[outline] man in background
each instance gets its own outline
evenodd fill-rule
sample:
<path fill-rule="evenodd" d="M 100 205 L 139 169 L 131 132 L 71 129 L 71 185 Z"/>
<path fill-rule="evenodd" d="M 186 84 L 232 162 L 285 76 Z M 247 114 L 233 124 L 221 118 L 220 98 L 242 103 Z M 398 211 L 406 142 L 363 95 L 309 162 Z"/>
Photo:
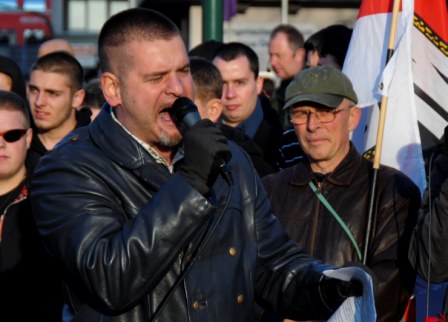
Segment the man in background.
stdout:
<path fill-rule="evenodd" d="M 90 113 L 88 116 L 76 111 L 83 103 L 85 92 L 83 88 L 83 69 L 77 60 L 72 56 L 63 52 L 55 52 L 43 56 L 36 61 L 31 68 L 30 77 L 28 84 L 28 99 L 35 127 L 33 141 L 27 157 L 27 165 L 30 171 L 34 169 L 42 155 L 53 148 L 60 140 L 77 127 L 90 124 Z"/>
<path fill-rule="evenodd" d="M 51 39 L 46 41 L 41 44 L 38 50 L 37 57 L 38 58 L 50 53 L 61 51 L 73 56 L 74 56 L 74 53 L 73 48 L 70 43 L 70 42 L 64 39 L 60 38 L 54 38 L 56 39 Z"/>
<path fill-rule="evenodd" d="M 280 86 L 275 90 L 273 98 L 272 97 L 273 106 L 278 112 L 283 129 L 286 129 L 289 125 L 287 113 L 284 113 L 283 108 L 285 101 L 285 92 L 286 88 L 297 73 L 298 74 L 305 66 L 305 59 L 304 38 L 302 34 L 298 29 L 291 25 L 286 24 L 282 24 L 273 29 L 270 35 L 269 46 L 269 50 L 270 64 L 274 71 L 281 81 Z"/>
<path fill-rule="evenodd" d="M 25 160 L 28 148 L 30 147 L 33 133 L 30 127 L 30 119 L 25 100 L 15 93 L 0 90 L 0 257 L 0 321 L 37 321 L 60 322 L 62 317 L 62 281 L 56 267 L 50 260 L 36 229 L 28 193 L 28 181 L 29 177 L 25 165 Z"/>
<path fill-rule="evenodd" d="M 259 175 L 276 172 L 278 169 L 277 163 L 279 142 L 282 131 L 277 114 L 273 108 L 262 104 L 259 95 L 262 91 L 263 79 L 259 74 L 259 62 L 258 57 L 254 51 L 246 45 L 238 42 L 223 44 L 217 51 L 213 60 L 213 64 L 217 67 L 221 74 L 223 81 L 223 90 L 221 99 L 223 106 L 223 112 L 220 122 L 224 125 L 232 128 L 254 142 L 262 154 L 262 158 L 269 164 L 270 169 Z M 226 127 L 221 127 L 221 128 L 226 135 Z"/>
<path fill-rule="evenodd" d="M 240 130 L 218 122 L 221 116 L 223 110 L 223 106 L 221 100 L 223 89 L 223 81 L 219 70 L 211 62 L 199 57 L 190 57 L 190 69 L 194 84 L 195 96 L 194 102 L 198 108 L 201 117 L 210 119 L 214 123 L 218 123 L 218 125 L 223 132 L 227 139 L 234 141 L 248 153 L 259 175 L 263 176 L 272 172 L 272 167 L 264 160 L 262 152 L 255 142 L 247 136 L 243 134 Z"/>

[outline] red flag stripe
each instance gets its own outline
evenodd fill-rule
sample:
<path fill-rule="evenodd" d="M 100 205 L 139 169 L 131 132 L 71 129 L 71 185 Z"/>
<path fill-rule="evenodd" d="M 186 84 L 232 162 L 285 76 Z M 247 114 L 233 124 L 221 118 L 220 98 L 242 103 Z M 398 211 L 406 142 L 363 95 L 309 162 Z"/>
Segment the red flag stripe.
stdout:
<path fill-rule="evenodd" d="M 392 12 L 393 8 L 393 0 L 364 0 L 361 4 L 358 15 L 358 19 L 362 17 L 371 15 L 384 13 L 388 13 Z M 401 2 L 400 4 L 400 12 L 401 10 Z"/>
<path fill-rule="evenodd" d="M 446 1 L 431 1 L 431 4 L 427 1 L 415 1 L 414 8 L 415 14 L 419 16 L 433 31 L 447 43 L 448 41 L 448 10 Z"/>

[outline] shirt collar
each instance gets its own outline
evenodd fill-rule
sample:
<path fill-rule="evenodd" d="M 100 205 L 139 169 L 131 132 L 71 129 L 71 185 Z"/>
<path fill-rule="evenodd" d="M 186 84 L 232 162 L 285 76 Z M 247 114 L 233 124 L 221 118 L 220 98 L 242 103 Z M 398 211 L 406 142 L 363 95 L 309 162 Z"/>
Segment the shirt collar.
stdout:
<path fill-rule="evenodd" d="M 124 127 L 116 117 L 114 113 L 113 107 L 109 107 L 111 108 L 111 115 L 113 120 L 127 133 L 138 143 L 154 158 L 155 162 L 164 165 L 168 168 L 171 173 L 173 173 L 174 169 L 174 164 L 178 161 L 183 158 L 184 155 L 183 148 L 179 148 L 176 153 L 174 157 L 173 161 L 171 165 L 152 147 L 151 146 L 134 135 L 125 127 Z"/>

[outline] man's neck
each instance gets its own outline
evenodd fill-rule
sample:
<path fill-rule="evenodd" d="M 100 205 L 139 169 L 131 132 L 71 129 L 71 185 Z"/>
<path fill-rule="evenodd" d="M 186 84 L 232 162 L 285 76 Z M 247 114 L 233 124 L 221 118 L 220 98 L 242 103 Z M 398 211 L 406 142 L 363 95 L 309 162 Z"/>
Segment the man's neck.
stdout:
<path fill-rule="evenodd" d="M 26 169 L 24 165 L 23 166 L 17 173 L 13 175 L 13 177 L 0 180 L 0 196 L 4 195 L 13 190 L 25 179 L 26 175 Z"/>
<path fill-rule="evenodd" d="M 76 127 L 76 119 L 72 120 L 74 121 L 66 122 L 63 126 L 48 131 L 44 131 L 38 130 L 37 136 L 47 150 L 50 150 L 60 141 Z"/>
<path fill-rule="evenodd" d="M 310 161 L 310 165 L 311 169 L 314 173 L 327 174 L 334 171 L 339 165 L 346 157 L 348 154 L 350 149 L 350 145 L 348 145 L 346 149 L 345 148 L 346 152 L 342 154 L 342 157 L 335 158 L 329 159 L 331 160 L 317 161 L 309 159 Z"/>

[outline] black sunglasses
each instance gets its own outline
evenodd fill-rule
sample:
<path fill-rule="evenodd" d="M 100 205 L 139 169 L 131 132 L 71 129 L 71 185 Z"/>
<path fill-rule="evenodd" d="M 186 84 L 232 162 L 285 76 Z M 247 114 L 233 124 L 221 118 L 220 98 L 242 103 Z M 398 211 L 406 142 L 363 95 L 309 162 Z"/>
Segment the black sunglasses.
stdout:
<path fill-rule="evenodd" d="M 21 139 L 27 131 L 26 129 L 13 129 L 15 130 L 11 130 L 1 133 L 0 132 L 0 136 L 2 136 L 6 142 L 11 143 L 15 142 Z"/>

